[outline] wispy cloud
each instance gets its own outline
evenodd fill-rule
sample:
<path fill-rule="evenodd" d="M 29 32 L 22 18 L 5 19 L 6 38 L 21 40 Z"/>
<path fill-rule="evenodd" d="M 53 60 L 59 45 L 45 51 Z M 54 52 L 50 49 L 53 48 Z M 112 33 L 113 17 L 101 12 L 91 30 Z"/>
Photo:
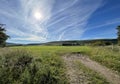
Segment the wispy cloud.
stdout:
<path fill-rule="evenodd" d="M 88 22 L 88 20 L 91 16 L 102 4 L 102 2 L 103 0 L 80 0 L 16 0 L 12 1 L 8 0 L 1 0 L 0 3 L 0 14 L 1 20 L 0 20 L 2 23 L 7 22 L 7 32 L 11 37 L 10 41 L 17 41 L 22 42 L 20 41 L 33 42 L 41 42 L 55 40 L 74 39 L 79 39 L 86 30 L 86 25 Z M 33 16 L 36 11 L 39 11 L 43 16 L 44 17 L 40 20 L 36 20 Z"/>
<path fill-rule="evenodd" d="M 114 19 L 106 21 L 101 24 L 94 26 L 86 28 L 86 31 L 95 29 L 100 28 L 102 27 L 111 25 L 119 23 L 120 25 L 120 19 L 118 18 L 116 19 Z"/>
<path fill-rule="evenodd" d="M 30 1 L 26 0 L 22 0 L 18 1 L 19 0 L 13 1 L 7 1 L 3 0 L 1 1 L 0 2 L 0 16 L 3 17 L 3 21 L 2 22 L 3 24 L 6 19 L 7 25 L 7 31 L 9 35 L 10 33 L 11 39 L 9 40 L 24 40 L 29 42 L 30 41 L 38 41 L 40 42 L 48 40 L 46 39 L 48 34 L 47 29 L 45 26 L 47 20 L 50 19 L 51 15 L 52 5 L 53 7 L 54 0 L 28 0 Z M 38 10 L 44 15 L 44 19 L 43 19 L 40 21 L 35 20 L 34 16 L 33 18 L 33 13 Z M 19 5 L 16 5 L 17 4 Z M 13 6 L 14 5 L 16 6 Z"/>
<path fill-rule="evenodd" d="M 58 40 L 73 39 L 79 39 L 82 35 L 84 32 L 86 28 L 85 28 L 88 22 L 88 20 L 91 16 L 102 4 L 102 0 L 98 0 L 97 2 L 94 0 L 89 1 L 85 0 L 87 1 L 78 0 L 72 1 L 74 0 L 69 0 L 62 4 L 57 4 L 59 5 L 54 8 L 54 7 L 52 8 L 57 10 L 52 12 L 54 13 L 53 14 L 51 18 L 48 23 L 48 29 L 51 33 L 54 38 L 61 38 Z M 61 2 L 56 2 L 59 3 Z M 64 0 L 60 0 L 62 1 Z"/>

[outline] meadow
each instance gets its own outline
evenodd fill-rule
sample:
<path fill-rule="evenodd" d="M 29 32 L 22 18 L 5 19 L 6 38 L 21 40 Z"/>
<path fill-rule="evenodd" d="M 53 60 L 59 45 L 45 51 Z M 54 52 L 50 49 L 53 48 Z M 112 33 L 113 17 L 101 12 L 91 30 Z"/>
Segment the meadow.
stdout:
<path fill-rule="evenodd" d="M 67 68 L 66 70 L 65 64 L 62 58 L 62 56 L 68 53 L 75 54 L 73 53 L 82 54 L 89 57 L 91 59 L 96 61 L 102 65 L 107 67 L 112 70 L 116 73 L 120 74 L 120 50 L 117 46 L 113 48 L 111 47 L 104 47 L 106 46 L 100 47 L 82 46 L 21 46 L 17 47 L 18 46 L 14 47 L 2 48 L 0 50 L 0 84 L 70 84 L 69 79 L 66 74 Z M 86 70 L 85 74 L 86 73 L 91 73 L 90 75 L 94 77 L 89 79 L 98 80 L 97 82 L 99 82 L 96 84 L 101 84 L 108 83 L 105 79 L 105 78 L 100 76 L 99 73 L 96 73 L 91 70 L 89 70 L 83 66 L 80 62 L 77 62 L 77 67 L 80 69 Z M 93 82 L 90 84 L 94 83 L 94 81 L 90 81 Z"/>

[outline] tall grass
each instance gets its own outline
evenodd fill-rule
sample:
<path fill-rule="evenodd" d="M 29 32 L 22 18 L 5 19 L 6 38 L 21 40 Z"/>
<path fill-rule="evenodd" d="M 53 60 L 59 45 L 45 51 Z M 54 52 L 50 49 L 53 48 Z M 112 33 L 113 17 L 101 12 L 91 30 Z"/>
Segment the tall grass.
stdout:
<path fill-rule="evenodd" d="M 22 50 L 10 50 L 9 52 L 5 52 L 5 53 L 0 55 L 0 84 L 66 84 L 68 83 L 65 74 L 65 70 L 64 65 L 61 58 L 55 54 L 41 54 L 41 56 L 36 56 L 26 51 Z"/>
<path fill-rule="evenodd" d="M 92 59 L 102 64 L 103 65 L 108 67 L 109 68 L 110 68 L 115 71 L 119 73 L 120 73 L 120 52 L 119 47 L 113 47 L 115 48 L 107 47 L 94 47 L 91 49 L 91 53 L 89 53 L 89 55 L 91 58 Z"/>

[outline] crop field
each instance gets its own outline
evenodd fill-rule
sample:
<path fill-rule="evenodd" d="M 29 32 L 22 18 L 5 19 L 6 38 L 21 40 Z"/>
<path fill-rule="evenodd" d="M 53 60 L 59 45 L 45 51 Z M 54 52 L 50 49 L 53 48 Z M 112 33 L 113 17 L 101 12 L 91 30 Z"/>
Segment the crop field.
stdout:
<path fill-rule="evenodd" d="M 106 46 L 102 47 L 81 46 L 21 46 L 17 47 L 18 46 L 14 47 L 0 48 L 0 84 L 107 84 L 111 83 L 115 84 L 119 84 L 120 70 L 120 47 L 116 46 L 112 48 L 111 46 L 107 47 Z M 105 74 L 105 71 L 106 73 L 108 69 L 109 74 Z M 114 76 L 117 74 L 116 79 Z M 96 66 L 98 66 L 98 69 L 96 69 Z M 116 80 L 114 81 L 112 83 L 112 80 Z M 96 64 L 95 65 L 95 66 L 92 65 Z M 103 72 L 101 71 L 104 70 Z"/>

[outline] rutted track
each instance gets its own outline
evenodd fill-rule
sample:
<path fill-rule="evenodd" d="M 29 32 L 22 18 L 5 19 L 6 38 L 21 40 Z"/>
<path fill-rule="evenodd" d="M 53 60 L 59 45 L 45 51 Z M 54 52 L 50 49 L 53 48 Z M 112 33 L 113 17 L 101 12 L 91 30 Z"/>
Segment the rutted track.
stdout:
<path fill-rule="evenodd" d="M 67 70 L 68 70 L 67 75 L 68 75 L 70 80 L 70 84 L 80 84 L 79 81 L 78 77 L 79 77 L 77 73 L 76 72 L 76 68 L 74 66 L 73 61 L 78 60 L 87 67 L 99 73 L 104 76 L 107 80 L 108 81 L 112 84 L 120 84 L 120 76 L 115 73 L 109 69 L 104 66 L 103 66 L 96 62 L 90 59 L 89 57 L 81 55 L 82 54 L 68 54 L 64 56 L 63 57 L 63 58 L 66 64 Z M 85 83 L 80 83 L 83 84 L 87 84 Z"/>

